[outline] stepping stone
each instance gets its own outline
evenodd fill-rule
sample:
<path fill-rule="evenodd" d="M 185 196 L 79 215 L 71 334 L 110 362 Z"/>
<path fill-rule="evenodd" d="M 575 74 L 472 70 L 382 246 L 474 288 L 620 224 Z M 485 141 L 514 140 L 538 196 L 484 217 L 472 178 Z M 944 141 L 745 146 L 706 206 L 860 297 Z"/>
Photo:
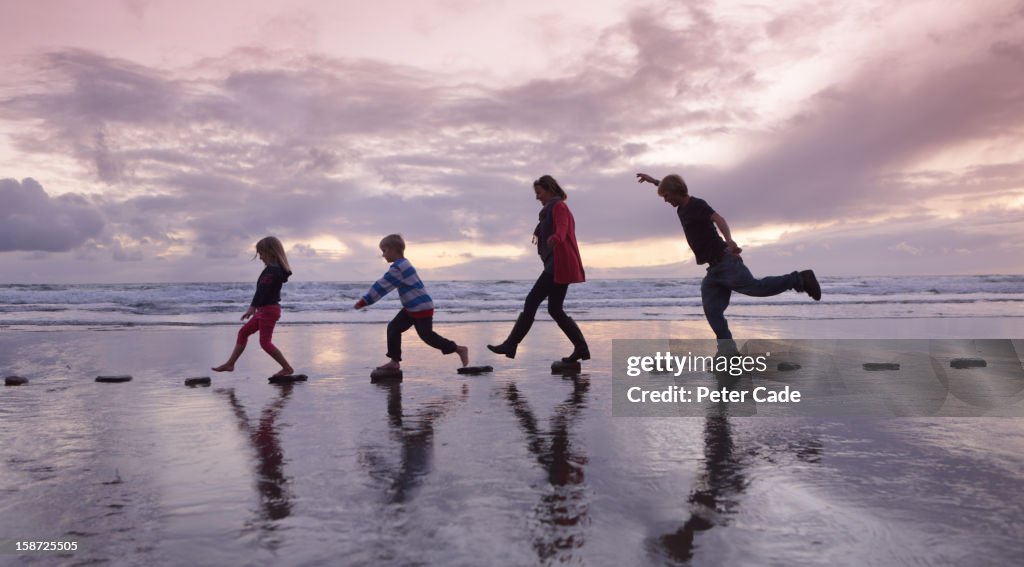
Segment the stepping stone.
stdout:
<path fill-rule="evenodd" d="M 987 363 L 986 360 L 978 358 L 955 358 L 950 361 L 950 367 L 957 369 L 976 368 L 980 368 L 987 367 Z"/>
<path fill-rule="evenodd" d="M 132 376 L 128 375 L 115 375 L 111 376 L 98 376 L 95 380 L 96 382 L 109 383 L 116 383 L 127 382 L 132 380 Z"/>
<path fill-rule="evenodd" d="M 578 361 L 574 362 L 565 362 L 561 360 L 556 360 L 551 365 L 551 370 L 552 374 L 570 374 L 579 373 L 581 370 L 581 365 Z"/>
<path fill-rule="evenodd" d="M 194 377 L 185 379 L 184 384 L 189 387 L 202 386 L 208 386 L 212 383 L 210 377 Z"/>
<path fill-rule="evenodd" d="M 5 378 L 5 386 L 13 386 L 24 385 L 28 383 L 28 379 L 22 377 L 16 376 L 9 376 Z"/>
<path fill-rule="evenodd" d="M 900 370 L 900 363 L 863 363 L 863 369 L 869 371 L 896 371 Z"/>
<path fill-rule="evenodd" d="M 795 363 L 787 362 L 780 362 L 777 366 L 777 370 L 785 372 L 799 370 L 801 367 L 801 365 Z"/>
<path fill-rule="evenodd" d="M 304 382 L 308 380 L 308 376 L 303 374 L 297 374 L 299 375 L 276 376 L 272 376 L 268 378 L 268 383 L 281 384 L 300 382 Z"/>
<path fill-rule="evenodd" d="M 371 373 L 371 383 L 384 382 L 402 382 L 403 378 L 403 374 L 401 369 L 374 369 Z"/>
<path fill-rule="evenodd" d="M 493 371 L 493 367 L 489 366 L 465 366 L 457 369 L 458 374 L 472 375 L 476 375 L 484 373 L 488 373 Z"/>

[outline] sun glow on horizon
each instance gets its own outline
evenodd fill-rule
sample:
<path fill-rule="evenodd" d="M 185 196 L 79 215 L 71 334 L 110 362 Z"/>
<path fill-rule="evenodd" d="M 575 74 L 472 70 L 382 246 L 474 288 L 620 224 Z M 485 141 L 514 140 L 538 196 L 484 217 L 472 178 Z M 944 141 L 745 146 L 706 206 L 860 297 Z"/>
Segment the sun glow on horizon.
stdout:
<path fill-rule="evenodd" d="M 580 242 L 581 254 L 585 268 L 608 269 L 650 267 L 689 261 L 693 257 L 685 241 L 678 237 L 662 237 L 627 241 L 596 243 Z"/>
<path fill-rule="evenodd" d="M 329 235 L 320 235 L 313 238 L 304 240 L 296 240 L 294 244 L 307 246 L 313 250 L 316 254 L 336 258 L 352 255 L 352 249 L 336 237 Z"/>
<path fill-rule="evenodd" d="M 470 241 L 442 241 L 427 243 L 407 243 L 406 255 L 415 266 L 426 269 L 433 269 L 451 267 L 482 259 L 508 259 L 513 260 L 521 258 L 530 253 L 531 249 L 520 246 L 497 244 L 486 244 Z"/>

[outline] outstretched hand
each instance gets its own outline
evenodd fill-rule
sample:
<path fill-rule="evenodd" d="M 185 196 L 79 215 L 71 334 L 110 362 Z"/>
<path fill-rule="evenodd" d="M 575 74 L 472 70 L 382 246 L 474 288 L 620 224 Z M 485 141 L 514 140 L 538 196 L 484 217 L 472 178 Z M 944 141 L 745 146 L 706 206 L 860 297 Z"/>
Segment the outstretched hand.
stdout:
<path fill-rule="evenodd" d="M 659 181 L 651 176 L 645 173 L 637 173 L 637 182 L 642 183 L 647 182 L 655 185 L 659 185 Z"/>

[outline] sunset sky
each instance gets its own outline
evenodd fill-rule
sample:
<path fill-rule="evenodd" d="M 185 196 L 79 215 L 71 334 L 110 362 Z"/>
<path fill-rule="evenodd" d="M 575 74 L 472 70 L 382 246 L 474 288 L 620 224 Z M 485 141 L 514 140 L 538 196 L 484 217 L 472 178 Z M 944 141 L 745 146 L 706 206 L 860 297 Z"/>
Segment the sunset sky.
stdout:
<path fill-rule="evenodd" d="M 568 192 L 588 277 L 700 277 L 673 209 L 633 175 L 678 173 L 727 220 L 755 276 L 811 267 L 823 275 L 1024 274 L 1024 1 L 801 2 L 534 1 L 33 0 L 0 2 L 0 283 L 216 281 L 251 281 L 260 267 L 251 261 L 254 242 L 270 233 L 283 239 L 298 279 L 361 281 L 377 278 L 385 266 L 376 244 L 385 233 L 402 232 L 409 244 L 407 255 L 427 279 L 534 279 L 542 268 L 530 241 L 538 210 L 530 182 L 544 173 L 554 175 Z"/>

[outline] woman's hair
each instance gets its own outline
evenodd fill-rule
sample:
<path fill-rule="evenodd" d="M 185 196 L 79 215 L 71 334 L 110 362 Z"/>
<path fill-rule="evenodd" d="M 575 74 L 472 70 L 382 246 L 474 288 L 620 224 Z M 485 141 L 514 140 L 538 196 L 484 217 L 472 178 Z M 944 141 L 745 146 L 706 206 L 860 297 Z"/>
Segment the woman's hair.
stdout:
<path fill-rule="evenodd" d="M 257 242 L 256 247 L 257 253 L 263 253 L 264 257 L 271 263 L 276 264 L 288 272 L 292 272 L 283 246 L 280 240 L 273 236 L 268 236 Z"/>
<path fill-rule="evenodd" d="M 688 189 L 686 183 L 679 174 L 671 174 L 664 177 L 658 185 L 658 194 L 663 195 L 671 193 L 687 196 L 688 194 Z"/>
<path fill-rule="evenodd" d="M 388 248 L 397 250 L 399 253 L 404 255 L 406 244 L 403 238 L 400 234 L 390 234 L 381 239 L 379 246 L 382 248 Z"/>
<path fill-rule="evenodd" d="M 567 196 L 565 192 L 551 175 L 543 175 L 534 182 L 534 187 L 539 187 L 555 195 L 563 200 L 567 200 Z"/>

